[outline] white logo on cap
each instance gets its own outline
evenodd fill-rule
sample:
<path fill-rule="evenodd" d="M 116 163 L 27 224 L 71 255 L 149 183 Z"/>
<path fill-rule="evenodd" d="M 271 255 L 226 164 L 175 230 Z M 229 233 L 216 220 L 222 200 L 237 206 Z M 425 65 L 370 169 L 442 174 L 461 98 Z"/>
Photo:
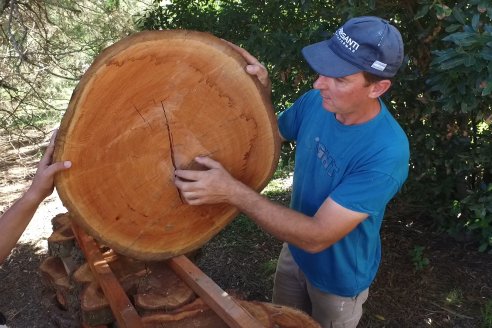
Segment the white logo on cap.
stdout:
<path fill-rule="evenodd" d="M 385 67 L 386 69 L 387 64 L 376 60 L 371 66 L 373 68 L 380 71 L 384 71 Z"/>
<path fill-rule="evenodd" d="M 352 52 L 354 53 L 359 48 L 359 44 L 355 41 L 343 31 L 343 27 L 336 31 L 336 33 L 337 39 L 346 47 Z"/>

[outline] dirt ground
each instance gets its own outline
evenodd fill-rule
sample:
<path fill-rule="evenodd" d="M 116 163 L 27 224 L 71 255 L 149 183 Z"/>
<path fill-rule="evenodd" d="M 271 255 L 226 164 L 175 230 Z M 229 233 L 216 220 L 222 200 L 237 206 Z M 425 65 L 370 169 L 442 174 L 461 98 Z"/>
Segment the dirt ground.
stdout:
<path fill-rule="evenodd" d="M 359 327 L 484 327 L 482 312 L 488 300 L 492 300 L 492 255 L 478 252 L 477 245 L 458 242 L 443 233 L 434 232 L 425 217 L 412 217 L 404 213 L 402 206 L 395 202 L 389 209 L 382 228 L 383 260 L 376 280 L 370 290 L 370 296 L 364 307 L 365 312 Z M 55 193 L 43 203 L 7 261 L 0 266 L 0 310 L 7 318 L 8 328 L 71 327 L 69 317 L 57 307 L 51 292 L 43 286 L 37 269 L 47 252 L 47 238 L 51 232 L 50 219 L 65 210 Z M 203 248 L 197 259 L 197 264 L 223 289 L 249 300 L 269 301 L 276 258 L 280 249 L 281 243 L 260 230 L 245 217 L 239 217 Z M 9 144 L 0 142 L 2 157 L 0 163 L 0 213 L 4 211 L 24 190 L 31 179 L 39 154 L 36 147 Z M 284 203 L 288 201 L 288 193 L 276 196 L 276 200 Z M 422 254 L 413 260 L 411 253 L 421 246 Z M 426 258 L 429 264 L 417 271 L 414 263 L 424 263 Z"/>

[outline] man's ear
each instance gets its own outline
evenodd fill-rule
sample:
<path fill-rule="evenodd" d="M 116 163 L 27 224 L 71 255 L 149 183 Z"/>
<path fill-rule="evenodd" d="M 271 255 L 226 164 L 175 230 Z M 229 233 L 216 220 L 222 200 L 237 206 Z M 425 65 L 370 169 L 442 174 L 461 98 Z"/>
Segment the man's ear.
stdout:
<path fill-rule="evenodd" d="M 384 94 L 391 86 L 392 82 L 389 80 L 381 80 L 371 84 L 371 90 L 369 94 L 370 99 L 371 98 L 377 98 Z"/>

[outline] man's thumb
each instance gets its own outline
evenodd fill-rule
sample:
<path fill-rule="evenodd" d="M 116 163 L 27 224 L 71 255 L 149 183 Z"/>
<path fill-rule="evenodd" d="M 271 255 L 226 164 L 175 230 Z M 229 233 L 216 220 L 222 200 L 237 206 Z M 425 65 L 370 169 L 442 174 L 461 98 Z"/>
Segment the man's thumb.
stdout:
<path fill-rule="evenodd" d="M 250 65 L 246 66 L 246 71 L 250 74 L 256 74 L 258 71 L 258 67 L 255 65 Z"/>
<path fill-rule="evenodd" d="M 221 164 L 219 162 L 215 161 L 209 157 L 207 156 L 199 156 L 195 158 L 195 160 L 196 162 L 208 168 L 208 169 L 219 168 L 221 167 Z"/>

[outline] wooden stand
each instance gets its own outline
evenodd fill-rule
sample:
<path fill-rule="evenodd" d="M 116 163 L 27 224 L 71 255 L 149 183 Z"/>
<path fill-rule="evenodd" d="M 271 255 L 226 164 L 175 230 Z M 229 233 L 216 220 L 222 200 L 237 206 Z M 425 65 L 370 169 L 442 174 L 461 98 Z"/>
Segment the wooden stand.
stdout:
<path fill-rule="evenodd" d="M 238 303 L 208 277 L 185 256 L 182 255 L 168 260 L 168 265 L 197 294 L 198 294 L 209 307 L 230 327 L 235 328 L 259 328 L 264 326 Z M 93 274 L 100 285 L 107 299 L 119 327 L 124 328 L 144 328 L 144 323 L 126 294 L 123 288 L 113 273 L 105 258 L 103 256 L 95 240 L 87 234 L 72 221 L 72 228 L 75 236 L 81 249 L 84 254 Z"/>

